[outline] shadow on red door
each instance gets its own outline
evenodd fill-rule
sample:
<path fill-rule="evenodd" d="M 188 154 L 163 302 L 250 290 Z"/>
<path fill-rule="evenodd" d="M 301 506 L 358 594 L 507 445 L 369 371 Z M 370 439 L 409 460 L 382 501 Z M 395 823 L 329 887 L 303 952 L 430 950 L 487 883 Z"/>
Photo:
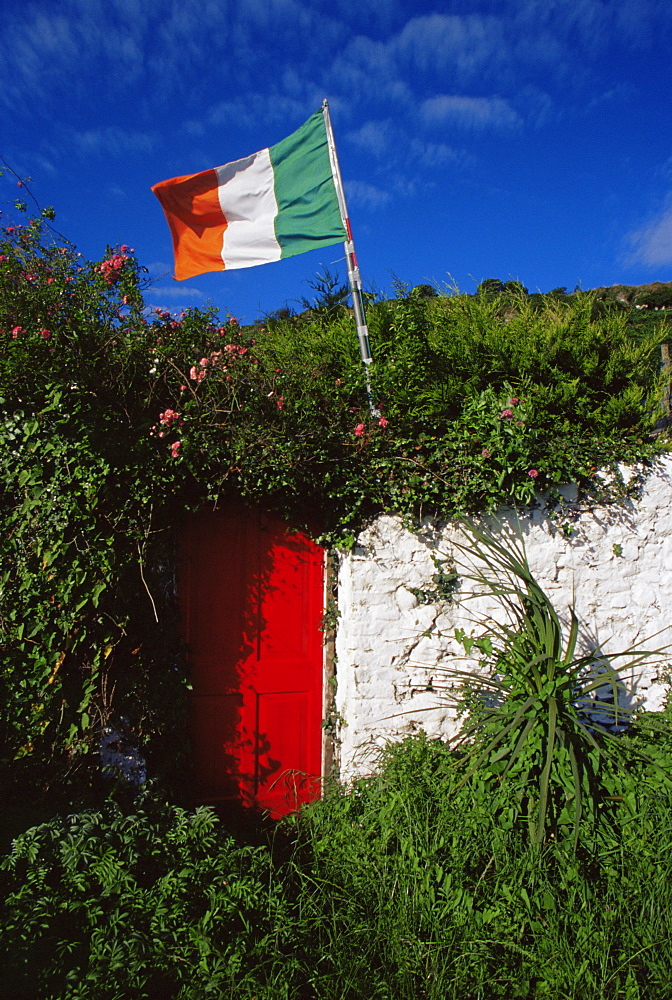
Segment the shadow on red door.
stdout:
<path fill-rule="evenodd" d="M 211 802 L 230 800 L 278 817 L 319 796 L 322 744 L 323 634 L 320 629 L 324 597 L 324 551 L 303 534 L 291 531 L 281 519 L 258 510 L 230 509 L 198 513 L 190 520 L 183 535 L 180 562 L 179 587 L 184 637 L 192 673 L 192 712 L 196 797 Z"/>

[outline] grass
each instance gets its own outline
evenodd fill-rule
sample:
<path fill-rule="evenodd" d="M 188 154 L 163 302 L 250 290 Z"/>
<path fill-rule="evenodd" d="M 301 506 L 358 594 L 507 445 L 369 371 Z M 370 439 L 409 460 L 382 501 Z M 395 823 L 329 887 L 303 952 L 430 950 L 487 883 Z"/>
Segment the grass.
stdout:
<path fill-rule="evenodd" d="M 262 848 L 236 843 L 206 810 L 194 815 L 154 803 L 46 824 L 19 837 L 3 874 L 6 903 L 2 917 L 7 987 L 14 999 L 100 1000 L 235 997 L 260 1000 L 478 1000 L 515 997 L 584 1000 L 664 1000 L 672 995 L 672 814 L 669 793 L 645 780 L 644 765 L 633 757 L 633 778 L 624 794 L 605 805 L 599 827 L 583 830 L 580 849 L 551 837 L 537 850 L 524 827 L 494 819 L 478 782 L 459 785 L 454 750 L 439 742 L 418 736 L 385 751 L 376 774 L 345 789 L 339 787 L 286 823 Z"/>
<path fill-rule="evenodd" d="M 672 996 L 669 919 L 672 897 L 669 849 L 672 836 L 668 798 L 664 794 L 612 807 L 605 832 L 574 854 L 570 843 L 551 840 L 535 851 L 522 827 L 506 829 L 492 817 L 477 785 L 458 788 L 454 754 L 444 745 L 417 738 L 388 751 L 382 771 L 347 792 L 338 791 L 305 814 L 299 824 L 310 849 L 310 862 L 301 869 L 300 881 L 311 904 L 313 935 L 322 939 L 319 988 L 312 995 L 322 998 L 487 998 L 526 997 L 599 998 Z"/>

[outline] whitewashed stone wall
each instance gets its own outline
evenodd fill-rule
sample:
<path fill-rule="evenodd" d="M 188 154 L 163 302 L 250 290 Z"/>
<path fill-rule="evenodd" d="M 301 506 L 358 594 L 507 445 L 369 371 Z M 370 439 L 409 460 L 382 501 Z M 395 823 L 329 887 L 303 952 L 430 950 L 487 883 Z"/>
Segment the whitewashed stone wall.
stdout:
<path fill-rule="evenodd" d="M 383 516 L 360 534 L 353 551 L 340 558 L 338 588 L 340 618 L 336 641 L 337 709 L 341 717 L 340 746 L 341 774 L 346 777 L 371 769 L 377 744 L 423 729 L 430 735 L 449 737 L 457 731 L 454 706 L 449 700 L 447 668 L 474 669 L 477 661 L 463 661 L 464 651 L 454 637 L 456 627 L 477 635 L 482 630 L 473 621 L 482 613 L 503 617 L 503 609 L 490 597 L 473 597 L 474 585 L 462 579 L 453 601 L 423 602 L 413 591 L 432 591 L 437 561 L 453 560 L 459 572 L 470 572 L 465 559 L 450 543 L 457 535 L 453 526 L 427 524 L 419 535 L 406 530 L 397 518 Z M 511 514 L 500 514 L 498 532 L 518 531 L 523 540 L 531 569 L 563 617 L 572 603 L 581 622 L 583 647 L 614 654 L 645 639 L 644 648 L 658 648 L 672 641 L 672 458 L 666 459 L 646 478 L 641 497 L 624 505 L 585 510 L 575 507 L 567 518 L 549 519 L 541 509 L 517 521 Z M 631 699 L 649 709 L 661 709 L 667 692 L 667 660 L 660 657 L 631 671 L 627 681 Z M 572 527 L 570 538 L 562 528 L 565 521 Z"/>

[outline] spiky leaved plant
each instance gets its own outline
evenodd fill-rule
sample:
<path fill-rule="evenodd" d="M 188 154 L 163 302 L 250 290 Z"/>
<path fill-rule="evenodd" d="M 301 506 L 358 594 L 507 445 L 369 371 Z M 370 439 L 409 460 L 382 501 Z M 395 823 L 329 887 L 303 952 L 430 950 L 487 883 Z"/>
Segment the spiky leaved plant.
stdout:
<path fill-rule="evenodd" d="M 618 704 L 624 688 L 622 676 L 643 661 L 660 655 L 668 648 L 643 649 L 640 643 L 618 654 L 579 650 L 579 623 L 574 608 L 570 606 L 566 625 L 532 573 L 520 535 L 504 538 L 473 522 L 465 523 L 466 541 L 453 543 L 474 571 L 462 575 L 475 583 L 477 592 L 496 596 L 505 614 L 473 618 L 480 627 L 476 637 L 456 632 L 468 655 L 475 646 L 482 654 L 481 671 L 449 671 L 453 680 L 457 678 L 472 692 L 472 710 L 468 713 L 457 743 L 463 752 L 457 765 L 464 773 L 458 788 L 473 779 L 482 783 L 482 791 L 492 796 L 492 809 L 501 810 L 504 822 L 526 818 L 532 843 L 538 845 L 569 826 L 573 828 L 573 841 L 576 848 L 582 819 L 596 819 L 598 803 L 610 792 L 604 776 L 618 766 L 620 756 L 619 731 L 631 722 L 631 711 Z"/>

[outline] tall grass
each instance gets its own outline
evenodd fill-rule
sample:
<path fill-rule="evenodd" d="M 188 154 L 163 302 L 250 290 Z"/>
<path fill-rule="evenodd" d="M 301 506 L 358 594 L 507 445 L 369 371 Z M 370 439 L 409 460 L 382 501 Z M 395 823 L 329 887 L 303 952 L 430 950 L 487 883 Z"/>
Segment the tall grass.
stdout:
<path fill-rule="evenodd" d="M 418 738 L 387 751 L 380 774 L 358 783 L 350 792 L 338 791 L 307 811 L 299 824 L 310 856 L 302 859 L 299 874 L 312 947 L 306 958 L 316 977 L 314 996 L 322 998 L 451 998 L 562 997 L 590 1000 L 621 997 L 662 998 L 672 996 L 669 917 L 672 904 L 670 798 L 665 792 L 612 806 L 607 819 L 608 835 L 584 843 L 579 854 L 550 838 L 540 852 L 532 850 L 523 829 L 502 827 L 492 816 L 486 797 L 465 786 L 457 792 L 453 753 L 443 745 Z"/>

